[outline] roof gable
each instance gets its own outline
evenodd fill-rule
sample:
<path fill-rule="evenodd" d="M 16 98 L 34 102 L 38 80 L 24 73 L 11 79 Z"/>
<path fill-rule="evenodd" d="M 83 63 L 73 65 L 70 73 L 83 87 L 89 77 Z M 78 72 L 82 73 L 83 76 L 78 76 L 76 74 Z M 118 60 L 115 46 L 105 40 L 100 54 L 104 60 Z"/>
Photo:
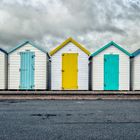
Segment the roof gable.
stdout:
<path fill-rule="evenodd" d="M 131 57 L 134 57 L 140 54 L 140 49 L 137 50 L 131 54 Z"/>
<path fill-rule="evenodd" d="M 114 42 L 112 41 L 110 42 L 106 45 L 101 48 L 92 54 L 90 55 L 90 59 L 91 58 L 97 55 L 98 54 L 111 46 L 113 46 L 125 53 L 126 55 L 131 56 L 131 54 L 127 51 Z"/>
<path fill-rule="evenodd" d="M 67 39 L 61 44 L 60 45 L 50 52 L 50 54 L 51 56 L 55 54 L 55 53 L 61 49 L 69 43 L 72 43 L 79 48 L 88 55 L 90 55 L 90 52 L 86 49 L 80 44 L 72 38 L 71 37 Z"/>
<path fill-rule="evenodd" d="M 45 50 L 38 46 L 37 46 L 30 41 L 26 41 L 22 43 L 16 47 L 10 50 L 8 53 L 11 53 L 15 51 L 23 46 L 27 44 L 29 44 L 36 48 L 45 53 L 47 53 Z"/>
<path fill-rule="evenodd" d="M 6 54 L 7 54 L 7 52 L 1 48 L 0 47 L 0 51 Z"/>

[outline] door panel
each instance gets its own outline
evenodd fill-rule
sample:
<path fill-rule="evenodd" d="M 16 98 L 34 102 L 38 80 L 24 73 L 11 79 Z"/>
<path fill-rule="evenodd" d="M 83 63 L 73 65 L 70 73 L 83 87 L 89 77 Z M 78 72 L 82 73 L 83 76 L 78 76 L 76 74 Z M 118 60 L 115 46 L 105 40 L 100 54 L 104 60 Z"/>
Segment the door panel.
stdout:
<path fill-rule="evenodd" d="M 104 90 L 118 90 L 119 88 L 119 55 L 114 55 L 110 54 L 112 55 L 104 55 Z"/>
<path fill-rule="evenodd" d="M 20 55 L 20 63 L 21 61 L 20 66 L 20 89 L 34 89 L 34 52 L 26 51 L 28 52 L 21 52 Z"/>
<path fill-rule="evenodd" d="M 62 55 L 62 89 L 67 90 L 74 90 L 78 88 L 78 82 L 77 84 L 78 80 L 77 82 L 78 76 L 78 54 L 76 53 L 65 53 L 63 54 Z"/>

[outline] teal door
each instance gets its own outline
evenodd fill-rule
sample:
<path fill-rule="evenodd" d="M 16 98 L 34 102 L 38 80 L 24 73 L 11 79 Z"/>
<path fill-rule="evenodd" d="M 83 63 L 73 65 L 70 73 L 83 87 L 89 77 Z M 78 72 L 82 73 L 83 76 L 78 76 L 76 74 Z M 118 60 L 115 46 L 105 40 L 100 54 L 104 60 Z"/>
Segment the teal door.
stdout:
<path fill-rule="evenodd" d="M 114 55 L 110 54 L 112 55 L 104 55 L 104 90 L 118 90 L 119 88 L 119 55 Z"/>
<path fill-rule="evenodd" d="M 34 52 L 27 51 L 25 52 L 20 52 L 20 89 L 28 89 L 26 90 L 34 89 L 34 55 L 35 57 Z"/>

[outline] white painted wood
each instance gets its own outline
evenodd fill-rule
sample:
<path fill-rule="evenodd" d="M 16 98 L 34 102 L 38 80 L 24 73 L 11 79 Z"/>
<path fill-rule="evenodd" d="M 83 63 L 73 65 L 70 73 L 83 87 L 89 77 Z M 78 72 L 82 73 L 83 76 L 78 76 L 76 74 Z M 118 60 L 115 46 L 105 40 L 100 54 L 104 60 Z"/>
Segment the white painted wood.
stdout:
<path fill-rule="evenodd" d="M 62 53 L 76 53 L 80 54 L 78 56 L 78 90 L 88 90 L 88 55 L 72 43 L 69 43 L 61 49 L 52 56 L 51 61 L 52 59 L 51 64 L 51 89 L 54 90 L 62 90 L 62 71 L 61 73 L 62 65 Z"/>
<path fill-rule="evenodd" d="M 0 89 L 3 90 L 1 89 L 6 89 L 7 85 L 6 86 L 7 82 L 6 84 L 7 80 L 6 77 L 7 79 L 7 65 L 6 61 L 7 57 L 6 59 L 6 54 L 4 52 L 0 51 Z"/>
<path fill-rule="evenodd" d="M 132 90 L 140 90 L 140 55 L 135 56 L 137 57 L 132 58 L 132 62 L 133 60 L 132 65 Z"/>
<path fill-rule="evenodd" d="M 8 59 L 8 89 L 19 89 L 20 83 L 20 70 L 19 72 L 20 66 L 20 52 L 23 52 L 28 50 L 34 52 L 35 52 L 35 75 L 34 79 L 35 85 L 35 89 L 42 89 L 42 90 L 47 88 L 47 74 L 48 70 L 47 65 L 48 58 L 46 53 L 43 52 L 29 44 L 25 44 L 27 45 L 23 46 L 20 48 L 9 54 Z"/>
<path fill-rule="evenodd" d="M 119 56 L 119 90 L 129 90 L 130 86 L 129 84 L 130 82 L 130 61 L 129 56 L 124 53 L 115 47 L 114 46 L 110 46 L 110 47 L 104 50 L 100 53 L 94 57 L 92 59 L 92 90 L 104 90 L 104 55 L 107 54 L 118 54 Z"/>

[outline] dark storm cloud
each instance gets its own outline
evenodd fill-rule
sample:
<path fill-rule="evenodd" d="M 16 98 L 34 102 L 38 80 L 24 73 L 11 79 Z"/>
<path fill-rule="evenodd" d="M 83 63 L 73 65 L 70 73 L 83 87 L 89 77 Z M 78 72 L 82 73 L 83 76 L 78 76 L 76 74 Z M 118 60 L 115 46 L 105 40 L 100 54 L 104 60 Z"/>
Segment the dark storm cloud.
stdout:
<path fill-rule="evenodd" d="M 8 49 L 13 47 L 24 40 L 28 39 L 34 41 L 39 44 L 45 48 L 47 47 L 51 49 L 55 47 L 64 40 L 70 36 L 74 37 L 78 41 L 92 51 L 97 49 L 112 40 L 113 40 L 120 44 L 125 48 L 130 51 L 134 51 L 135 49 L 139 48 L 140 44 L 139 40 L 140 36 L 139 29 L 140 31 L 140 4 L 139 0 L 11 0 L 2 0 L 0 3 L 0 47 Z"/>

